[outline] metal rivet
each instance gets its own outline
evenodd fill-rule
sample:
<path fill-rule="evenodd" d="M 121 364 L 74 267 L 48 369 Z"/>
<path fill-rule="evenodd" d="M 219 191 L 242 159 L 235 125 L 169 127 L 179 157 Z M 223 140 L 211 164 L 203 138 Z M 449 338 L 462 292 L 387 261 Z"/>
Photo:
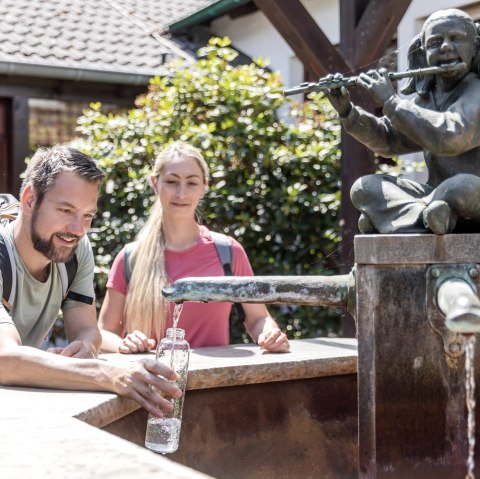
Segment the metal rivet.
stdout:
<path fill-rule="evenodd" d="M 434 268 L 431 270 L 431 274 L 433 278 L 437 278 L 439 277 L 441 273 L 439 269 L 438 268 Z"/>
<path fill-rule="evenodd" d="M 477 278 L 479 276 L 479 272 L 477 268 L 475 267 L 469 269 L 469 273 L 470 277 L 475 278 Z"/>
<path fill-rule="evenodd" d="M 449 346 L 449 351 L 453 354 L 457 353 L 461 351 L 461 345 L 457 343 L 451 343 Z"/>

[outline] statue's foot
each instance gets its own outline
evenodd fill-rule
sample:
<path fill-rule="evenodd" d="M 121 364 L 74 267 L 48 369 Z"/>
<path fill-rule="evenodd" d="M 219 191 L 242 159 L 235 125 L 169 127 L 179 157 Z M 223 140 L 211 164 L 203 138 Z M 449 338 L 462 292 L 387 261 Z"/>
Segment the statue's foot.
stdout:
<path fill-rule="evenodd" d="M 453 232 L 457 222 L 458 216 L 446 202 L 437 200 L 432 202 L 423 212 L 423 219 L 425 227 L 431 230 L 433 233 L 441 235 Z"/>
<path fill-rule="evenodd" d="M 358 225 L 359 231 L 363 234 L 373 234 L 378 233 L 378 232 L 372 223 L 368 216 L 363 213 L 361 213 L 358 221 Z"/>

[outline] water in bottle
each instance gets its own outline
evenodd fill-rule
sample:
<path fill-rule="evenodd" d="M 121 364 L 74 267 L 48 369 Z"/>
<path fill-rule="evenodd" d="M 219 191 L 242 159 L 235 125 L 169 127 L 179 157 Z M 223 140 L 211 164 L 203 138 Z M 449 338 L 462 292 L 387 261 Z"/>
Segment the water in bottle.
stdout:
<path fill-rule="evenodd" d="M 148 418 L 145 445 L 147 448 L 159 453 L 165 454 L 175 452 L 178 448 L 180 435 L 182 414 L 184 398 L 184 394 L 179 398 L 171 398 L 174 408 L 172 411 L 165 413 L 163 419 L 149 414 Z M 190 348 L 188 342 L 184 339 L 185 331 L 179 328 L 169 328 L 166 333 L 166 337 L 159 343 L 157 350 L 157 360 L 168 366 L 176 372 L 179 378 L 176 382 L 178 388 L 185 392 L 187 379 Z"/>

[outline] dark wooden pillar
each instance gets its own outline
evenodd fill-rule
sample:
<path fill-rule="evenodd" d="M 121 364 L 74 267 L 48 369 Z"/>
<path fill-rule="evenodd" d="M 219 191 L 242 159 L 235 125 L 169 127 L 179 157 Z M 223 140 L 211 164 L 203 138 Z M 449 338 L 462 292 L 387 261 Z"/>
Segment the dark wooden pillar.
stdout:
<path fill-rule="evenodd" d="M 254 0 L 255 3 L 294 51 L 305 67 L 318 77 L 337 72 L 350 76 L 360 71 L 374 68 L 388 46 L 411 0 L 340 0 L 340 44 L 338 48 L 331 43 L 299 0 Z M 340 260 L 340 272 L 349 272 L 355 261 L 353 253 L 353 238 L 358 231 L 357 224 L 359 214 L 352 205 L 350 198 L 351 186 L 357 178 L 374 172 L 374 156 L 365 147 L 343 132 L 341 142 L 342 157 L 341 172 L 342 192 L 341 213 L 341 232 L 342 238 Z M 373 107 L 367 94 L 358 92 L 356 88 L 350 90 L 352 101 L 373 112 Z M 351 337 L 354 333 L 354 326 L 352 318 L 347 315 L 342 321 L 343 335 Z"/>
<path fill-rule="evenodd" d="M 340 176 L 342 188 L 342 198 L 340 211 L 342 240 L 340 256 L 340 273 L 348 273 L 355 262 L 353 250 L 353 243 L 355 235 L 359 232 L 357 226 L 359 214 L 352 204 L 350 197 L 350 189 L 357 178 L 374 172 L 374 159 L 370 151 L 342 129 L 341 138 L 341 144 L 342 158 L 340 172 Z M 358 45 L 356 45 L 356 28 L 369 0 L 340 0 L 340 40 L 339 50 L 346 61 L 354 65 Z M 345 311 L 341 319 L 342 336 L 351 337 L 355 336 L 355 324 L 351 315 Z M 370 105 L 365 103 L 365 97 L 369 96 L 364 94 L 360 100 L 358 90 L 351 88 L 350 93 L 353 103 L 359 103 L 368 110 Z"/>
<path fill-rule="evenodd" d="M 10 156 L 11 144 L 9 136 L 9 121 L 10 103 L 9 99 L 4 98 L 0 98 L 0 192 L 10 192 L 9 187 L 9 181 L 11 169 L 11 165 L 9 160 Z"/>
<path fill-rule="evenodd" d="M 355 69 L 354 74 L 378 67 L 377 63 L 389 45 L 400 21 L 412 0 L 340 0 L 340 42 L 339 49 L 345 62 Z M 357 224 L 359 214 L 352 205 L 349 194 L 352 185 L 357 178 L 374 172 L 375 166 L 374 155 L 366 148 L 343 132 L 341 145 L 342 155 L 341 175 L 342 189 L 341 219 L 342 223 L 342 258 L 343 272 L 348 271 L 353 264 L 353 238 L 358 233 Z M 353 102 L 359 104 L 368 111 L 373 112 L 375 106 L 368 94 L 353 87 L 350 91 Z"/>
<path fill-rule="evenodd" d="M 340 172 L 342 187 L 341 218 L 342 226 L 341 263 L 342 273 L 350 270 L 354 262 L 353 251 L 353 240 L 358 231 L 357 224 L 359 214 L 352 204 L 350 198 L 350 189 L 356 179 L 374 171 L 373 157 L 366 148 L 342 130 L 341 147 L 342 153 L 341 174 Z M 356 43 L 356 28 L 370 0 L 340 0 L 340 42 L 339 49 L 344 59 L 351 65 L 355 65 L 356 54 L 359 47 Z M 353 103 L 357 102 L 358 92 L 351 88 L 350 93 Z M 363 100 L 363 106 L 367 106 Z"/>
<path fill-rule="evenodd" d="M 28 98 L 24 97 L 14 97 L 12 100 L 11 123 L 12 127 L 12 144 L 11 161 L 12 165 L 11 178 L 11 193 L 17 196 L 20 188 L 21 182 L 20 174 L 26 169 L 25 159 L 29 154 L 29 117 Z"/>
<path fill-rule="evenodd" d="M 10 193 L 17 197 L 18 195 L 21 182 L 20 175 L 25 169 L 25 159 L 28 155 L 28 99 L 23 97 L 16 97 L 14 98 L 0 98 L 0 191 Z"/>

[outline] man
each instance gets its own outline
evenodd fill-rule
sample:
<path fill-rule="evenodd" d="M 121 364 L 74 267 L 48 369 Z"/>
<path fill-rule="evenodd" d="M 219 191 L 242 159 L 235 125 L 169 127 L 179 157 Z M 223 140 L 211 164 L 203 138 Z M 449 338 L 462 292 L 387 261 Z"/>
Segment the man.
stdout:
<path fill-rule="evenodd" d="M 409 51 L 409 68 L 457 65 L 458 70 L 412 79 L 403 93 L 418 93 L 414 100 L 402 99 L 397 96 L 386 72 L 373 71 L 359 75 L 359 85 L 369 91 L 379 105 L 383 107 L 383 117 L 378 118 L 353 105 L 346 89 L 331 89 L 327 96 L 338 113 L 347 132 L 376 153 L 389 157 L 423 150 L 429 175 L 427 184 L 420 184 L 411 180 L 384 175 L 371 175 L 361 178 L 353 185 L 351 193 L 353 203 L 360 211 L 359 228 L 362 233 L 376 233 L 431 232 L 441 234 L 462 231 L 480 232 L 480 103 L 478 99 L 480 92 L 480 79 L 478 73 L 478 57 L 480 42 L 477 26 L 470 16 L 456 8 L 433 13 L 425 22 L 420 35 L 412 41 Z"/>
<path fill-rule="evenodd" d="M 162 391 L 168 396 L 179 397 L 182 392 L 168 381 L 176 378 L 174 372 L 152 360 L 132 362 L 129 366 L 120 366 L 96 359 L 101 342 L 101 338 L 96 321 L 93 286 L 94 258 L 87 236 L 97 205 L 97 197 L 103 174 L 91 158 L 72 148 L 55 147 L 48 150 L 39 150 L 28 165 L 20 193 L 21 208 L 18 217 L 4 228 L 3 235 L 10 245 L 14 256 L 16 272 L 16 295 L 9 313 L 2 303 L 0 307 L 0 384 L 9 385 L 72 389 L 112 391 L 135 400 L 157 417 L 174 406 L 156 390 Z M 48 351 L 37 349 L 52 326 L 62 308 L 66 332 L 69 343 L 65 348 L 54 348 Z M 75 254 L 79 263 L 68 296 L 64 298 L 59 264 L 68 262 Z M 3 279 L 0 274 L 0 292 L 3 292 Z"/>

